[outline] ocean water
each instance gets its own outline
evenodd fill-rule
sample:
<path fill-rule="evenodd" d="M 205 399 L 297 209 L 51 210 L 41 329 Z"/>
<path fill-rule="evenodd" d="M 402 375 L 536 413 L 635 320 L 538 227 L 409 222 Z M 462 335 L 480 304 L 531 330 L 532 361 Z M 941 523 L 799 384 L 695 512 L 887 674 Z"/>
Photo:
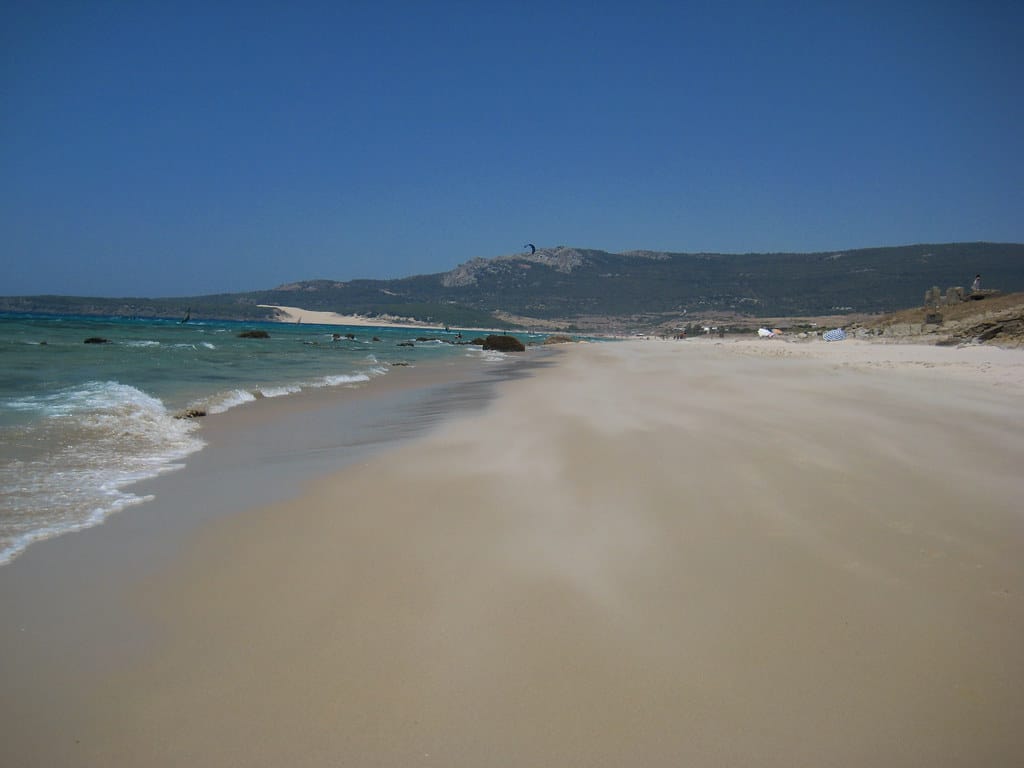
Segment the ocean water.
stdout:
<path fill-rule="evenodd" d="M 148 499 L 132 492 L 132 484 L 178 468 L 187 456 L 204 448 L 200 420 L 174 417 L 194 408 L 212 415 L 260 398 L 281 397 L 312 388 L 361 386 L 377 377 L 386 376 L 394 364 L 410 364 L 456 356 L 485 366 L 505 357 L 471 345 L 455 345 L 456 333 L 415 329 L 375 328 L 192 320 L 186 324 L 170 320 L 0 315 L 0 565 L 8 562 L 35 541 L 102 523 L 109 515 Z M 240 338 L 243 330 L 266 330 L 270 339 Z M 83 343 L 90 336 L 106 339 L 109 343 Z M 435 341 L 417 341 L 417 337 L 434 337 Z"/>

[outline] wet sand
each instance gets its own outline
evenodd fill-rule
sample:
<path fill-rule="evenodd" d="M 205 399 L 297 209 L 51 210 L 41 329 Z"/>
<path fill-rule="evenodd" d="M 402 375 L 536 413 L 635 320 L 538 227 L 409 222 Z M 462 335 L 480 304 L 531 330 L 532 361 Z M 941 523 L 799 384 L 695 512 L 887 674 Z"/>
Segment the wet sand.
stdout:
<path fill-rule="evenodd" d="M 194 529 L 181 547 L 112 596 L 91 595 L 92 606 L 126 637 L 117 652 L 54 664 L 44 632 L 3 698 L 1 756 L 11 765 L 865 766 L 1015 765 L 1024 760 L 1024 421 L 1022 357 L 943 348 L 917 353 L 876 345 L 791 345 L 700 341 L 591 344 L 567 348 L 527 378 L 499 383 L 497 400 L 418 437 L 302 484 L 300 491 L 271 505 L 224 515 Z M 101 638 L 79 631 L 73 613 L 64 632 L 86 648 Z"/>

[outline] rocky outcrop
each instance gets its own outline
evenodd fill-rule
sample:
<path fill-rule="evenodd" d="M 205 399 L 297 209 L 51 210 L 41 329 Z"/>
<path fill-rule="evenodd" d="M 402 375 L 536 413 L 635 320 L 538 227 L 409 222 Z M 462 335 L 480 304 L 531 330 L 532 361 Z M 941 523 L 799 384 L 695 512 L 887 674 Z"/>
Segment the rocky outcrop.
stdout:
<path fill-rule="evenodd" d="M 522 257 L 525 261 L 547 265 L 562 273 L 571 273 L 575 268 L 584 264 L 586 258 L 582 252 L 573 248 L 559 247 L 554 249 L 540 249 L 533 254 Z"/>
<path fill-rule="evenodd" d="M 1024 315 L 1018 314 L 1017 316 L 1000 319 L 987 320 L 962 329 L 955 335 L 961 340 L 976 343 L 983 343 L 990 342 L 1004 346 L 1018 347 L 1024 345 Z"/>
<path fill-rule="evenodd" d="M 552 268 L 556 271 L 568 274 L 585 263 L 586 254 L 576 248 L 560 247 L 552 249 L 538 249 L 534 254 L 519 254 L 508 256 L 501 256 L 489 259 L 478 257 L 462 264 L 442 276 L 442 285 L 447 288 L 476 286 L 483 275 L 490 273 L 498 273 L 519 267 L 528 268 L 530 264 L 541 264 Z"/>
<path fill-rule="evenodd" d="M 999 291 L 963 293 L 960 289 L 953 287 L 948 290 L 938 305 L 928 302 L 924 307 L 902 311 L 882 318 L 870 324 L 866 330 L 894 341 L 928 343 L 947 345 L 972 344 L 990 344 L 1007 347 L 1024 347 L 1024 294 L 1003 294 Z M 933 300 L 939 292 L 935 287 L 926 292 L 926 300 Z"/>
<path fill-rule="evenodd" d="M 493 334 L 487 336 L 483 341 L 482 346 L 484 350 L 491 350 L 505 352 L 521 352 L 525 351 L 525 346 L 520 340 L 513 336 L 507 335 L 497 335 Z"/>
<path fill-rule="evenodd" d="M 270 338 L 270 334 L 266 331 L 262 330 L 247 330 L 236 335 L 241 338 L 263 339 Z"/>
<path fill-rule="evenodd" d="M 489 262 L 489 260 L 481 257 L 477 257 L 456 267 L 442 276 L 442 285 L 447 288 L 458 287 L 464 287 L 476 285 L 478 281 L 477 277 L 478 273 L 484 270 Z"/>

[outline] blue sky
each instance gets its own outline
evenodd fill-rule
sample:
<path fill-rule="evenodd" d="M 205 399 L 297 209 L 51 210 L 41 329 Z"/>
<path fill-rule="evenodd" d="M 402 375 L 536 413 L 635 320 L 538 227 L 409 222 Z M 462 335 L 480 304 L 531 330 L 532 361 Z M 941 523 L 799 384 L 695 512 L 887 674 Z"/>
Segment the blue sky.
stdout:
<path fill-rule="evenodd" d="M 300 279 L 386 278 L 445 271 L 470 258 L 518 252 L 524 244 L 683 251 L 807 251 L 942 241 L 1024 241 L 1024 4 L 1006 2 L 442 2 L 16 2 L 0 0 L 0 295 L 43 293 L 118 296 L 175 296 L 265 288 Z"/>

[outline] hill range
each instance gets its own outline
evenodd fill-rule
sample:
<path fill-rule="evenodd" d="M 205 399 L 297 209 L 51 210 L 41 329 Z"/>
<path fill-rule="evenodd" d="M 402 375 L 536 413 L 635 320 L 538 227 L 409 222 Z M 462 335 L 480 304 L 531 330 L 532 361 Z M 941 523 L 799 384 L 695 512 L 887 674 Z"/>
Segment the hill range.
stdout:
<path fill-rule="evenodd" d="M 261 305 L 280 305 L 374 317 L 397 317 L 453 327 L 530 327 L 566 330 L 656 330 L 708 319 L 806 317 L 882 313 L 921 305 L 929 288 L 969 287 L 975 274 L 982 274 L 985 287 L 1007 292 L 1024 290 L 1024 244 L 977 242 L 915 245 L 810 253 L 757 253 L 735 254 L 634 251 L 619 253 L 562 246 L 537 249 L 536 253 L 472 259 L 447 272 L 388 280 L 307 280 L 253 292 L 153 299 L 50 296 L 0 297 L 0 311 L 152 317 L 180 317 L 190 309 L 192 317 L 243 320 L 273 319 L 273 310 Z"/>

